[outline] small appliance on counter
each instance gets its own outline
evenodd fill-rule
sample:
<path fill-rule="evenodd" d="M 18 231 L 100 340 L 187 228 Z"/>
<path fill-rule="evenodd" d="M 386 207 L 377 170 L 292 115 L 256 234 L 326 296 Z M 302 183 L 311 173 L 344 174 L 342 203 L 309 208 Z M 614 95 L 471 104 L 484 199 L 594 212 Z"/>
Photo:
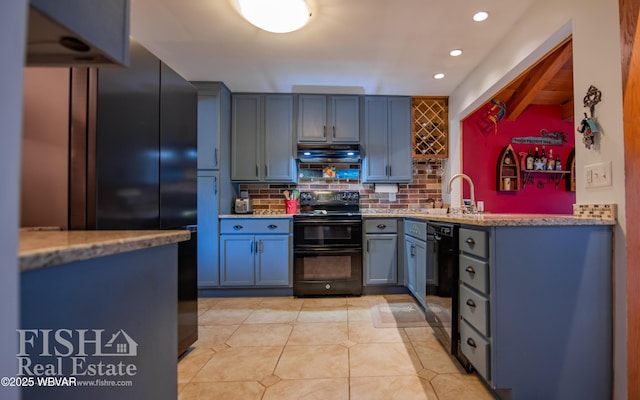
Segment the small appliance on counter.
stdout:
<path fill-rule="evenodd" d="M 235 203 L 235 213 L 238 214 L 250 214 L 253 212 L 252 201 L 250 198 L 236 198 Z"/>

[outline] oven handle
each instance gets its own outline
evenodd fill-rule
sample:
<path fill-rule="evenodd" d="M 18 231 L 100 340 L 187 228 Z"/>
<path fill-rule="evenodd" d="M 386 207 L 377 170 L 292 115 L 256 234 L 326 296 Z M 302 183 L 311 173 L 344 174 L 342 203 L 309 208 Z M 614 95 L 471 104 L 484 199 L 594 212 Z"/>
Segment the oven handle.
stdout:
<path fill-rule="evenodd" d="M 339 225 L 343 225 L 347 224 L 352 225 L 358 225 L 361 223 L 361 219 L 347 220 L 342 220 L 319 218 L 311 218 L 307 219 L 294 219 L 294 225 L 310 225 L 315 226 L 319 224 Z"/>
<path fill-rule="evenodd" d="M 294 250 L 294 256 L 318 256 L 339 255 L 355 254 L 360 255 L 362 251 L 361 248 L 353 248 L 349 249 L 330 249 L 298 250 Z"/>

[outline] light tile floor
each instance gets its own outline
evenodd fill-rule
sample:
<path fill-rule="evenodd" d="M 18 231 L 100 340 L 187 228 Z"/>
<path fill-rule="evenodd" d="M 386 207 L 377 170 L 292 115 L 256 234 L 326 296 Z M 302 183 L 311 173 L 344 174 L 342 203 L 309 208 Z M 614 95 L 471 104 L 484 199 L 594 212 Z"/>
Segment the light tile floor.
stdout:
<path fill-rule="evenodd" d="M 489 400 L 493 398 L 475 374 L 466 374 L 438 342 L 430 327 L 398 328 L 376 328 L 372 324 L 369 299 L 404 299 L 414 301 L 410 295 L 340 297 L 303 299 L 290 297 L 264 298 L 199 298 L 199 339 L 188 354 L 178 362 L 178 400 L 239 399 L 285 400 L 289 399 L 332 400 L 350 399 L 383 400 L 397 399 L 410 400 Z"/>

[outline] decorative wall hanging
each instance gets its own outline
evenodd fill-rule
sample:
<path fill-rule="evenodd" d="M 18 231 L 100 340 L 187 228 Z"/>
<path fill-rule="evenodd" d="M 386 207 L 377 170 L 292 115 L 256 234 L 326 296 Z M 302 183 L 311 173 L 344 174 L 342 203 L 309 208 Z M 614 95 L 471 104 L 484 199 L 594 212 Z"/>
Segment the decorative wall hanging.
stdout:
<path fill-rule="evenodd" d="M 566 132 L 559 131 L 555 132 L 550 132 L 543 128 L 540 131 L 540 136 L 515 137 L 511 139 L 511 144 L 524 144 L 543 145 L 547 145 L 562 146 L 566 142 L 568 136 Z"/>
<path fill-rule="evenodd" d="M 586 94 L 583 100 L 583 106 L 589 108 L 591 114 L 584 113 L 584 119 L 582 120 L 580 125 L 576 130 L 583 135 L 582 140 L 588 150 L 595 142 L 595 133 L 599 132 L 598 126 L 594 119 L 595 107 L 601 100 L 602 94 L 595 86 L 591 85 Z"/>
<path fill-rule="evenodd" d="M 493 122 L 494 126 L 494 134 L 497 134 L 497 124 L 504 118 L 506 111 L 506 106 L 504 102 L 497 98 L 495 98 L 490 101 L 490 107 L 487 113 L 488 119 Z"/>

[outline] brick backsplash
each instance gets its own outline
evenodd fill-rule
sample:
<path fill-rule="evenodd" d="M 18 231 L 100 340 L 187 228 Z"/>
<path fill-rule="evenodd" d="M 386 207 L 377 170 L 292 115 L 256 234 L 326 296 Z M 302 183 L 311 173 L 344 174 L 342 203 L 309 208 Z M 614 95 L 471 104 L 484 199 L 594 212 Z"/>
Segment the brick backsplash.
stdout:
<path fill-rule="evenodd" d="M 358 191 L 360 195 L 360 202 L 361 208 L 400 209 L 425 208 L 433 200 L 442 198 L 442 177 L 436 173 L 442 165 L 442 160 L 423 160 L 413 162 L 413 177 L 411 183 L 398 185 L 398 190 L 395 201 L 389 201 L 389 193 L 374 193 L 374 184 L 362 184 L 359 179 L 339 179 L 328 181 L 320 179 L 300 179 L 299 184 L 239 184 L 239 191 L 248 191 L 249 197 L 253 199 L 253 210 L 280 210 L 284 212 L 285 202 L 283 191 L 297 189 L 301 191 L 324 190 L 347 191 Z M 321 169 L 327 165 L 315 164 L 300 164 L 298 169 Z M 350 169 L 358 169 L 360 165 L 351 165 Z M 428 174 L 427 169 L 430 164 L 432 171 Z"/>

